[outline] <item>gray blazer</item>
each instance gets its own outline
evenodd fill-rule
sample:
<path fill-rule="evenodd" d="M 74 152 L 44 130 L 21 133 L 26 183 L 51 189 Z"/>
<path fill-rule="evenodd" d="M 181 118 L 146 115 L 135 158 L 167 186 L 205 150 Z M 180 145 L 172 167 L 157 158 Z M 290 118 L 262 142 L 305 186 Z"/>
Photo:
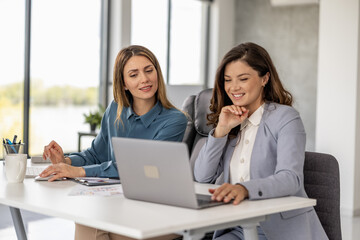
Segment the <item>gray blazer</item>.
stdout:
<path fill-rule="evenodd" d="M 241 184 L 247 188 L 250 200 L 273 198 L 287 196 L 292 196 L 307 197 L 304 187 L 303 180 L 303 169 L 305 154 L 305 148 L 306 136 L 303 124 L 298 112 L 294 108 L 287 106 L 274 103 L 266 103 L 253 148 L 250 165 L 250 180 Z M 328 239 L 324 231 L 313 207 L 299 209 L 270 215 L 266 221 L 260 223 L 262 229 L 269 240 L 282 240 L 295 239 L 319 240 Z M 200 182 L 221 184 L 225 182 L 229 182 L 230 166 L 230 161 L 235 147 L 239 137 L 229 140 L 227 136 L 220 138 L 214 138 L 212 130 L 195 163 L 194 174 L 196 181 Z M 215 231 L 215 237 L 222 235 L 225 230 Z"/>

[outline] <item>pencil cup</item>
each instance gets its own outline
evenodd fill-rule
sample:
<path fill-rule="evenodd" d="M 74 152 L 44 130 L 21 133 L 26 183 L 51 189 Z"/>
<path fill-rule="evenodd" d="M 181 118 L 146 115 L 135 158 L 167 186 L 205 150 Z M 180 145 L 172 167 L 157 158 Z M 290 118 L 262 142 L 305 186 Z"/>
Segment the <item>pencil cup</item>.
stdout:
<path fill-rule="evenodd" d="M 27 164 L 27 154 L 17 153 L 10 153 L 5 156 L 5 172 L 7 180 L 10 183 L 19 183 L 23 182 L 25 176 Z"/>
<path fill-rule="evenodd" d="M 23 154 L 24 152 L 24 145 L 26 144 L 22 143 L 20 144 L 16 143 L 18 144 L 3 144 L 3 153 L 4 159 L 7 154 Z"/>
<path fill-rule="evenodd" d="M 9 183 L 18 183 L 23 182 L 25 176 L 27 163 L 27 154 L 24 154 L 24 143 L 20 143 L 22 144 L 3 144 L 3 154 L 5 161 L 5 171 L 6 177 Z"/>

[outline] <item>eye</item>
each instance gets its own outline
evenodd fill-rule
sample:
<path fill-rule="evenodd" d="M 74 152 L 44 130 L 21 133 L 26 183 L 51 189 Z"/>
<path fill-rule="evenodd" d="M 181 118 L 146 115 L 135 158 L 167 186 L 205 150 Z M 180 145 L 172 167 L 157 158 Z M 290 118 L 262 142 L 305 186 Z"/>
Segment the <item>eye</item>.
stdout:
<path fill-rule="evenodd" d="M 131 73 L 130 78 L 133 78 L 137 76 L 137 74 L 132 74 Z"/>
<path fill-rule="evenodd" d="M 153 71 L 153 69 L 150 69 L 145 71 L 148 73 L 154 72 Z"/>
<path fill-rule="evenodd" d="M 231 82 L 231 79 L 224 79 L 225 82 Z"/>
<path fill-rule="evenodd" d="M 241 78 L 240 81 L 244 81 L 248 80 L 248 78 Z"/>

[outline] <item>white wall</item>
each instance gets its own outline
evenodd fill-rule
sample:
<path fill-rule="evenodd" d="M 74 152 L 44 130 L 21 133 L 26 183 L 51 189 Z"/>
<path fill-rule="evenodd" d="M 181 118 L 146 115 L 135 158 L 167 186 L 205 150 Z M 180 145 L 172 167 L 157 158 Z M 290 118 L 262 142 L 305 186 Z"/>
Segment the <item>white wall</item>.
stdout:
<path fill-rule="evenodd" d="M 306 150 L 313 152 L 315 148 L 316 110 L 317 67 L 319 11 L 319 5 L 315 4 L 293 5 L 272 6 L 268 0 L 237 0 L 235 9 L 236 13 L 235 22 L 235 40 L 236 44 L 251 41 L 263 46 L 269 53 L 276 67 L 281 80 L 285 88 L 290 91 L 294 98 L 294 102 L 293 106 L 299 111 L 306 131 Z M 294 3 L 290 0 L 288 2 Z"/>
<path fill-rule="evenodd" d="M 174 104 L 177 108 L 181 109 L 183 103 L 186 98 L 191 95 L 196 95 L 204 88 L 201 86 L 181 85 L 167 85 L 166 87 L 167 91 L 167 95 L 172 104 Z"/>
<path fill-rule="evenodd" d="M 359 0 L 329 0 L 320 2 L 319 56 L 318 65 L 317 116 L 316 141 L 316 151 L 329 153 L 335 156 L 339 162 L 340 170 L 341 204 L 341 211 L 343 215 L 360 215 L 360 209 L 359 176 L 360 145 L 359 141 L 360 133 L 359 98 L 359 35 Z"/>
<path fill-rule="evenodd" d="M 211 6 L 211 11 L 210 15 L 211 19 L 210 24 L 209 65 L 209 72 L 208 87 L 211 88 L 214 86 L 214 81 L 217 68 L 221 60 L 226 53 L 233 47 L 234 47 L 235 41 L 235 0 L 214 0 Z"/>

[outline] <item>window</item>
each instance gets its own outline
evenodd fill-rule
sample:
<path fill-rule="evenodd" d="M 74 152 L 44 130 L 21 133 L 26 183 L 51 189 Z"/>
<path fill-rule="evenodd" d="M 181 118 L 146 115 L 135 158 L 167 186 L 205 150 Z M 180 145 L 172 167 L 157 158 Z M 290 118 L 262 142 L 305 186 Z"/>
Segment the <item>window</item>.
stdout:
<path fill-rule="evenodd" d="M 23 0 L 2 0 L 0 3 L 0 28 L 2 33 L 0 40 L 0 122 L 0 137 L 12 139 L 14 134 L 18 135 L 18 139 L 22 139 L 23 127 L 23 93 L 24 91 L 23 86 L 24 72 L 23 68 L 24 64 L 24 39 L 25 5 Z M 3 159 L 3 149 L 0 152 L 0 159 Z"/>
<path fill-rule="evenodd" d="M 65 0 L 59 1 L 33 0 L 32 5 L 30 79 L 30 100 L 29 155 L 41 154 L 44 146 L 54 139 L 63 147 L 64 152 L 72 152 L 77 150 L 77 131 L 89 131 L 89 125 L 84 123 L 84 114 L 98 107 L 100 54 L 100 22 L 101 0 Z"/>
<path fill-rule="evenodd" d="M 131 23 L 131 44 L 136 45 L 141 45 L 147 48 L 154 53 L 160 64 L 164 79 L 167 75 L 167 46 L 168 10 L 168 0 L 157 0 L 153 1 L 145 0 L 132 0 L 132 4 Z"/>
<path fill-rule="evenodd" d="M 202 85 L 202 80 L 200 75 L 201 67 L 201 57 L 202 11 L 202 4 L 200 1 L 188 0 L 172 0 L 171 13 L 170 47 L 169 78 L 168 83 L 172 85 L 188 84 L 191 85 Z"/>
<path fill-rule="evenodd" d="M 164 77 L 168 84 L 176 85 L 183 84 L 203 84 L 201 77 L 202 65 L 201 67 L 202 53 L 201 44 L 204 25 L 202 21 L 203 7 L 202 1 L 188 0 L 132 0 L 132 7 L 131 44 L 137 44 L 142 45 L 150 49 L 156 56 L 160 63 Z M 152 12 L 148 9 L 157 9 Z"/>
<path fill-rule="evenodd" d="M 100 82 L 100 46 L 102 37 L 103 44 L 108 41 L 106 34 L 100 32 L 102 4 L 106 5 L 105 0 L 67 0 L 59 1 L 37 0 L 28 1 L 18 0 L 1 0 L 0 5 L 0 28 L 3 34 L 0 41 L 0 137 L 11 138 L 16 134 L 19 139 L 30 137 L 25 142 L 29 147 L 29 155 L 41 154 L 44 146 L 54 139 L 63 147 L 64 152 L 76 151 L 79 131 L 89 132 L 89 125 L 85 124 L 83 114 L 98 108 L 100 84 L 105 84 Z M 173 85 L 184 84 L 203 84 L 203 65 L 205 57 L 202 42 L 204 38 L 204 2 L 193 0 L 132 0 L 131 44 L 139 44 L 149 48 L 158 57 L 166 82 Z M 30 63 L 30 88 L 24 83 L 28 83 L 28 72 L 24 72 L 24 62 Z M 25 12 L 31 11 L 31 23 L 25 19 Z M 30 23 L 30 40 L 24 33 Z M 23 108 L 30 104 L 29 116 Z M 24 46 L 30 42 L 30 54 Z M 107 22 L 107 17 L 104 13 L 103 23 Z M 108 54 L 106 49 L 102 49 L 103 54 Z M 28 103 L 27 93 L 31 95 Z M 103 29 L 109 27 L 104 24 Z M 104 60 L 108 57 L 102 55 Z M 31 56 L 29 60 L 25 56 Z"/>

